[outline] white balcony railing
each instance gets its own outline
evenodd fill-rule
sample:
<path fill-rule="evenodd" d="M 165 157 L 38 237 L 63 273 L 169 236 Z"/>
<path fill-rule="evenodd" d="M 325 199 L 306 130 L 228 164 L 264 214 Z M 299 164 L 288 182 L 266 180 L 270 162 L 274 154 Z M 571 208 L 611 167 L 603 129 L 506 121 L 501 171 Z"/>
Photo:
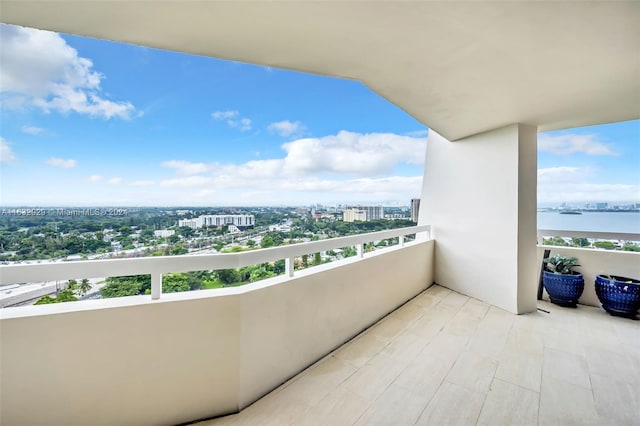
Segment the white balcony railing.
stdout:
<path fill-rule="evenodd" d="M 38 306 L 25 306 L 0 310 L 0 370 L 2 393 L 0 400 L 0 424 L 104 424 L 178 424 L 235 412 L 247 406 L 424 290 L 433 283 L 434 240 L 423 237 L 430 232 L 427 225 L 232 254 L 182 256 L 1 266 L 0 278 L 3 283 L 99 276 L 150 274 L 155 277 L 156 295 L 160 296 L 162 273 L 227 268 L 285 259 L 345 246 L 360 245 L 359 256 L 293 272 L 291 259 L 288 274 L 238 287 L 167 294 L 155 301 L 144 295 Z M 365 254 L 362 245 L 367 242 L 400 237 L 400 244 Z M 404 235 L 418 233 L 415 241 L 403 243 Z"/>
<path fill-rule="evenodd" d="M 405 237 L 412 234 L 429 239 L 430 225 L 424 225 L 382 231 L 277 247 L 236 253 L 201 255 L 170 256 L 65 262 L 41 264 L 0 265 L 0 285 L 72 279 L 151 274 L 151 299 L 160 299 L 162 292 L 162 274 L 167 273 L 236 268 L 285 259 L 285 276 L 289 278 L 294 277 L 294 259 L 299 256 L 345 247 L 356 246 L 359 258 L 364 257 L 364 243 L 399 237 L 399 247 L 404 245 Z"/>
<path fill-rule="evenodd" d="M 588 238 L 600 240 L 610 240 L 633 241 L 640 241 L 640 234 L 638 233 L 603 232 L 597 231 L 578 231 L 566 230 L 544 229 L 539 229 L 537 232 L 538 243 L 542 245 L 543 237 L 556 237 L 579 238 Z"/>
<path fill-rule="evenodd" d="M 577 257 L 580 265 L 578 270 L 583 273 L 585 282 L 585 289 L 578 302 L 585 305 L 600 306 L 595 290 L 594 282 L 597 275 L 602 274 L 608 274 L 638 278 L 640 274 L 640 253 L 636 252 L 617 250 L 600 249 L 589 247 L 578 247 L 547 245 L 542 244 L 544 237 L 585 238 L 597 240 L 640 241 L 640 234 L 636 233 L 603 232 L 589 231 L 551 230 L 542 229 L 538 231 L 538 264 L 541 265 L 545 250 L 549 250 L 552 255 L 558 253 L 565 256 Z"/>

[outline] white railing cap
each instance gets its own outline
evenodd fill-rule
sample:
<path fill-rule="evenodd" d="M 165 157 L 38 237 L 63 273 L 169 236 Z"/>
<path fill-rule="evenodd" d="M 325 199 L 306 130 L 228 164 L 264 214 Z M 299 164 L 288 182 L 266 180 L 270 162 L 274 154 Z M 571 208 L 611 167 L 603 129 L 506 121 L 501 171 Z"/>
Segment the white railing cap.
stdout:
<path fill-rule="evenodd" d="M 581 238 L 587 238 L 631 241 L 640 241 L 640 234 L 638 233 L 603 232 L 597 231 L 578 231 L 568 230 L 546 229 L 539 229 L 537 232 L 537 236 L 540 241 L 544 237 L 556 236 L 560 237 Z"/>

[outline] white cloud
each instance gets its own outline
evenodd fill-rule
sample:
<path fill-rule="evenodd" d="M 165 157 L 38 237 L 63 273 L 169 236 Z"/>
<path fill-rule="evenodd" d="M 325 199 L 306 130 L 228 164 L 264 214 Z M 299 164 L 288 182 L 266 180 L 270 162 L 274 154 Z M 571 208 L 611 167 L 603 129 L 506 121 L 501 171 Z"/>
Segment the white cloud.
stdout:
<path fill-rule="evenodd" d="M 421 166 L 424 159 L 426 140 L 393 134 L 361 134 L 349 132 L 341 132 L 336 135 L 319 138 L 300 139 L 282 145 L 285 154 L 283 158 L 262 159 L 249 161 L 241 164 L 195 163 L 179 160 L 166 161 L 161 165 L 174 169 L 177 177 L 160 181 L 161 188 L 181 191 L 180 200 L 190 197 L 194 200 L 211 197 L 211 203 L 271 204 L 275 202 L 297 204 L 309 198 L 325 199 L 330 196 L 335 200 L 340 199 L 383 200 L 411 198 L 419 195 L 423 176 L 390 176 L 398 165 L 407 163 Z"/>
<path fill-rule="evenodd" d="M 76 160 L 72 159 L 64 159 L 57 157 L 53 157 L 46 160 L 46 163 L 52 166 L 62 168 L 74 168 L 77 164 Z"/>
<path fill-rule="evenodd" d="M 405 163 L 417 165 L 423 165 L 427 139 L 415 138 L 389 133 L 381 133 L 363 134 L 341 131 L 337 134 L 320 138 L 311 138 L 301 139 L 284 144 L 283 148 L 287 153 L 283 166 L 284 172 L 289 174 L 332 173 L 352 175 L 370 176 L 391 173 L 397 165 Z"/>
<path fill-rule="evenodd" d="M 636 184 L 606 184 L 584 183 L 566 183 L 562 184 L 552 185 L 547 186 L 541 185 L 538 188 L 538 203 L 584 202 L 592 202 L 596 201 L 603 202 L 638 202 L 640 199 L 640 185 Z"/>
<path fill-rule="evenodd" d="M 130 186 L 143 187 L 150 186 L 155 184 L 155 181 L 153 180 L 136 180 L 130 184 Z"/>
<path fill-rule="evenodd" d="M 88 179 L 89 182 L 95 183 L 100 182 L 103 180 L 102 176 L 98 175 L 91 175 Z"/>
<path fill-rule="evenodd" d="M 287 179 L 327 175 L 360 176 L 374 176 L 387 175 L 393 172 L 395 167 L 402 164 L 423 165 L 426 139 L 416 138 L 389 133 L 362 134 L 342 131 L 337 134 L 320 138 L 305 138 L 283 144 L 282 147 L 286 154 L 284 158 L 274 159 L 254 160 L 239 164 L 196 163 L 180 160 L 163 161 L 163 166 L 175 169 L 178 175 L 187 176 L 199 175 L 210 172 L 212 176 L 222 183 L 229 181 L 259 180 L 283 177 Z M 183 179 L 178 182 L 191 182 L 197 184 L 201 181 Z"/>
<path fill-rule="evenodd" d="M 45 129 L 34 126 L 22 126 L 21 131 L 24 133 L 32 135 L 39 135 L 45 132 Z"/>
<path fill-rule="evenodd" d="M 613 151 L 611 147 L 597 140 L 597 136 L 590 134 L 585 135 L 575 134 L 568 134 L 551 136 L 546 134 L 538 134 L 538 150 L 552 153 L 558 155 L 568 155 L 576 153 L 582 153 L 595 156 L 615 156 L 619 155 L 617 152 Z"/>
<path fill-rule="evenodd" d="M 34 106 L 48 113 L 52 111 L 63 113 L 74 112 L 107 119 L 113 118 L 130 119 L 136 109 L 130 102 L 116 102 L 103 98 L 101 83 L 103 75 L 94 69 L 91 60 L 79 56 L 77 50 L 67 44 L 61 36 L 52 32 L 1 24 L 0 31 L 2 46 L 0 53 L 0 89 L 3 94 L 3 106 L 10 107 Z"/>
<path fill-rule="evenodd" d="M 175 169 L 179 175 L 194 175 L 201 174 L 206 172 L 210 169 L 209 165 L 202 163 L 192 163 L 187 161 L 179 160 L 170 160 L 162 163 L 162 166 Z"/>
<path fill-rule="evenodd" d="M 561 166 L 562 167 L 555 167 L 538 169 L 538 185 L 551 184 L 555 184 L 567 182 L 581 182 L 588 178 L 593 172 L 589 169 L 585 168 Z"/>
<path fill-rule="evenodd" d="M 215 184 L 212 178 L 201 176 L 191 176 L 183 178 L 167 179 L 160 182 L 160 186 L 165 187 L 178 187 L 182 188 L 199 187 Z"/>
<path fill-rule="evenodd" d="M 212 118 L 217 121 L 225 121 L 229 127 L 236 128 L 243 132 L 248 131 L 252 129 L 252 120 L 245 117 L 241 117 L 239 111 L 235 110 L 226 110 L 222 111 L 216 111 L 211 114 Z"/>
<path fill-rule="evenodd" d="M 425 139 L 428 135 L 428 129 L 422 129 L 424 130 L 419 130 L 407 132 L 406 134 L 407 136 L 416 137 L 425 137 Z"/>
<path fill-rule="evenodd" d="M 0 138 L 0 163 L 6 163 L 14 161 L 16 158 L 9 144 L 6 140 L 1 137 Z"/>
<path fill-rule="evenodd" d="M 538 203 L 580 202 L 598 201 L 607 202 L 632 201 L 640 200 L 640 184 L 625 184 L 611 183 L 603 184 L 588 182 L 596 174 L 591 168 L 569 167 L 555 167 L 538 169 Z"/>
<path fill-rule="evenodd" d="M 287 120 L 272 123 L 266 128 L 271 132 L 276 133 L 283 137 L 287 137 L 295 135 L 300 135 L 305 131 L 306 127 L 302 123 L 298 121 L 294 122 Z"/>
<path fill-rule="evenodd" d="M 320 192 L 326 192 L 348 194 L 358 194 L 361 196 L 371 196 L 376 198 L 385 197 L 394 197 L 399 194 L 405 193 L 414 194 L 419 194 L 422 182 L 422 176 L 389 176 L 391 177 L 373 178 L 364 178 L 341 180 L 319 179 L 308 178 L 297 180 L 282 180 L 278 182 L 278 189 L 285 191 Z"/>
<path fill-rule="evenodd" d="M 206 189 L 199 191 L 194 194 L 195 197 L 200 198 L 211 197 L 214 193 L 215 195 L 216 191 L 212 189 Z"/>
<path fill-rule="evenodd" d="M 116 185 L 120 184 L 124 181 L 122 177 L 114 177 L 107 180 L 108 185 L 109 184 Z"/>
<path fill-rule="evenodd" d="M 218 111 L 214 112 L 211 114 L 214 119 L 218 121 L 229 119 L 235 117 L 239 115 L 239 112 L 235 110 L 227 110 L 225 111 Z"/>

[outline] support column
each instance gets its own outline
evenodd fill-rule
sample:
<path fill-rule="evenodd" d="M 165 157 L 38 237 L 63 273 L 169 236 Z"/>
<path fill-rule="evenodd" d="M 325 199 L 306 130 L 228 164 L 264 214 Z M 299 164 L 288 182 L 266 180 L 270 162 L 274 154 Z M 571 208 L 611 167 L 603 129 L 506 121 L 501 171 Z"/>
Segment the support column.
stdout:
<path fill-rule="evenodd" d="M 432 130 L 429 131 L 419 222 L 433 225 L 432 235 L 435 240 L 434 282 L 514 313 L 524 313 L 536 310 L 536 295 L 537 129 L 533 126 L 515 124 L 453 142 L 447 140 Z"/>

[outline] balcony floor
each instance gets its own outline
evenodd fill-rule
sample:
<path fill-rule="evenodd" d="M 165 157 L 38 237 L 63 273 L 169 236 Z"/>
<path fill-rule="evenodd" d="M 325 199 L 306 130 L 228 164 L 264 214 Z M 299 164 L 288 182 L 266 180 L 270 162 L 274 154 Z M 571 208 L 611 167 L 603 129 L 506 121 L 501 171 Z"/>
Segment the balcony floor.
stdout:
<path fill-rule="evenodd" d="M 450 425 L 640 425 L 640 322 L 610 316 L 601 309 L 579 305 L 577 309 L 561 308 L 544 301 L 537 304 L 540 308 L 549 311 L 517 316 L 442 287 L 433 286 L 321 360 L 239 413 L 199 423 L 201 426 L 270 424 L 277 425 L 411 425 L 415 424 Z"/>

